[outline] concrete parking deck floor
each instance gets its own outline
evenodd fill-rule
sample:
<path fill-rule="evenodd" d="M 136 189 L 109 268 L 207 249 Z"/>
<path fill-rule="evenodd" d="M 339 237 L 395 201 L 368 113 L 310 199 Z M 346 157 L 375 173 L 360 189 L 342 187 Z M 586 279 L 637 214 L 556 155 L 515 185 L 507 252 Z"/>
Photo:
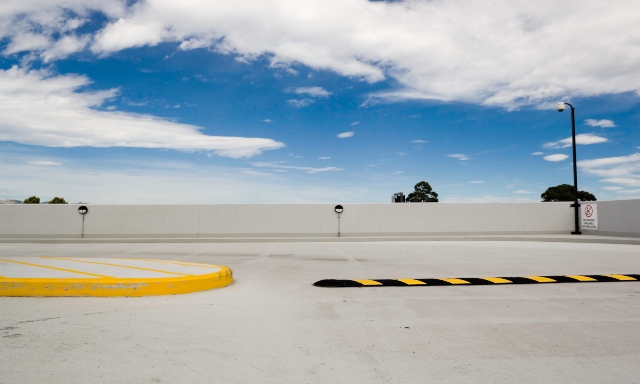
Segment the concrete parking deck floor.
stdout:
<path fill-rule="evenodd" d="M 640 282 L 620 283 L 357 288 L 337 289 L 312 287 L 319 279 L 464 277 L 626 273 L 640 273 L 640 249 L 639 245 L 546 242 L 415 241 L 360 243 L 356 242 L 135 244 L 0 244 L 0 257 L 59 256 L 82 257 L 134 257 L 198 262 L 227 265 L 234 271 L 235 283 L 225 288 L 185 295 L 133 298 L 0 298 L 0 383 L 215 383 L 417 383 L 434 382 L 561 383 L 640 383 Z"/>

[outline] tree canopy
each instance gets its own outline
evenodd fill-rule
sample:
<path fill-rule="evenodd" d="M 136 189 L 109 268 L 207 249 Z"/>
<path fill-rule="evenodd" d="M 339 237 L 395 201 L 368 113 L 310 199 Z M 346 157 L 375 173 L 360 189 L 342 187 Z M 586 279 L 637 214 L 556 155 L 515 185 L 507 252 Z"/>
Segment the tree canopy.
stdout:
<path fill-rule="evenodd" d="M 32 196 L 24 200 L 23 204 L 39 204 L 40 202 L 40 198 L 35 196 Z"/>
<path fill-rule="evenodd" d="M 48 202 L 48 204 L 68 204 L 64 198 L 58 197 L 57 196 Z"/>
<path fill-rule="evenodd" d="M 541 194 L 542 202 L 574 201 L 574 186 L 567 184 L 562 184 L 556 186 L 550 187 L 543 193 Z M 586 201 L 597 201 L 596 197 L 592 194 L 586 191 L 578 191 L 577 196 L 579 200 Z"/>
<path fill-rule="evenodd" d="M 406 199 L 407 202 L 438 202 L 438 194 L 434 191 L 432 189 L 428 182 L 422 181 L 414 185 L 414 192 L 409 193 Z"/>

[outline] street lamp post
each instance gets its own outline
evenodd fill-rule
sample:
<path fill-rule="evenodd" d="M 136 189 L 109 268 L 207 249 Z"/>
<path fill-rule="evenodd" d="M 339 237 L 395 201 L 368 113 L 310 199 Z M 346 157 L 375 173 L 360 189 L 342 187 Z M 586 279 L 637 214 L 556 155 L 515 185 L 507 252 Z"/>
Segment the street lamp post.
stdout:
<path fill-rule="evenodd" d="M 578 202 L 577 166 L 576 151 L 576 145 L 575 122 L 575 108 L 571 104 L 564 102 L 559 102 L 557 105 L 557 110 L 560 112 L 564 111 L 566 105 L 568 105 L 571 109 L 572 135 L 573 162 L 574 189 L 574 203 L 570 206 L 574 208 L 575 216 L 575 231 L 570 233 L 575 235 L 579 235 L 581 234 L 579 226 L 579 209 L 580 205 Z"/>

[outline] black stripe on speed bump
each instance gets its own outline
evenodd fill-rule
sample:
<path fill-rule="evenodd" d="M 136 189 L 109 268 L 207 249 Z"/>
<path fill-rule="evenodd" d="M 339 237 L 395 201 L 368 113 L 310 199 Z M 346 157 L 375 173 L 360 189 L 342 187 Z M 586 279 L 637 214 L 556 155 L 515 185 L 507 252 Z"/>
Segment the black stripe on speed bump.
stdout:
<path fill-rule="evenodd" d="M 579 277 L 575 278 L 568 275 L 552 276 L 505 277 L 471 278 L 413 279 L 416 283 L 407 283 L 398 279 L 345 280 L 329 279 L 321 280 L 314 283 L 314 286 L 323 287 L 370 287 L 393 286 L 442 286 L 459 285 L 463 286 L 468 285 L 498 285 L 521 284 L 575 283 L 598 282 L 623 282 L 640 281 L 640 274 L 616 274 L 614 275 L 571 275 Z M 500 282 L 491 281 L 490 279 L 498 279 Z M 594 280 L 589 280 L 585 279 L 581 280 L 579 278 L 587 278 Z"/>

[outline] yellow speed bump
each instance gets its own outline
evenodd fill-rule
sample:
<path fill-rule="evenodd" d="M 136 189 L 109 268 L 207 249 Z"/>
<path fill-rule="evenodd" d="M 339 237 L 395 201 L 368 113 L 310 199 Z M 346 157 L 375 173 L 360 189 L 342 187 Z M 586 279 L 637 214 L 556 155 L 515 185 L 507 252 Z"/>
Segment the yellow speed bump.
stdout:
<path fill-rule="evenodd" d="M 121 259 L 58 257 L 24 257 L 0 259 L 0 296 L 92 296 L 97 297 L 142 296 L 182 294 L 208 290 L 227 286 L 233 282 L 232 271 L 225 266 L 197 263 L 170 262 L 162 260 L 140 259 Z"/>
<path fill-rule="evenodd" d="M 460 278 L 435 278 L 417 279 L 407 278 L 385 279 L 368 279 L 348 280 L 326 279 L 315 282 L 313 286 L 322 287 L 388 287 L 411 286 L 421 286 L 425 287 L 436 286 L 467 285 L 520 284 L 563 283 L 598 282 L 635 282 L 640 281 L 640 275 L 636 274 L 608 274 L 604 275 L 575 275 L 541 276 L 508 277 Z"/>

